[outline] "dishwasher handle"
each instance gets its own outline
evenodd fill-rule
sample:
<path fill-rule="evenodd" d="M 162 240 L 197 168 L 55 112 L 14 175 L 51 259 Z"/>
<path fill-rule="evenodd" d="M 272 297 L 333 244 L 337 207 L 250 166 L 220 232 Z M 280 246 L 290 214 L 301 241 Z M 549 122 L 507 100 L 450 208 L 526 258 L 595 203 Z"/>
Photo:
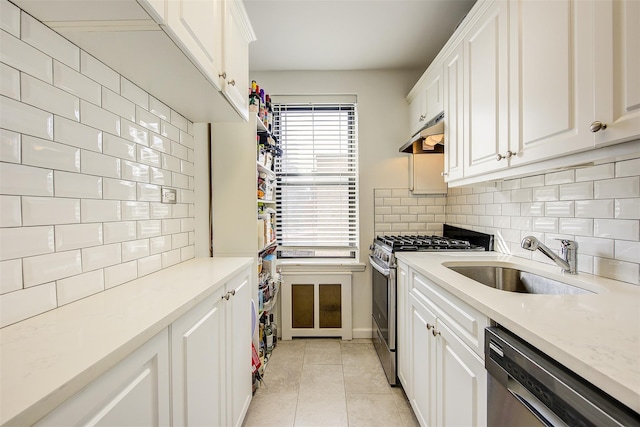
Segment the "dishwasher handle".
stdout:
<path fill-rule="evenodd" d="M 507 390 L 522 404 L 544 424 L 548 427 L 567 427 L 567 424 L 557 416 L 545 405 L 530 392 L 514 379 L 509 376 L 507 384 Z"/>

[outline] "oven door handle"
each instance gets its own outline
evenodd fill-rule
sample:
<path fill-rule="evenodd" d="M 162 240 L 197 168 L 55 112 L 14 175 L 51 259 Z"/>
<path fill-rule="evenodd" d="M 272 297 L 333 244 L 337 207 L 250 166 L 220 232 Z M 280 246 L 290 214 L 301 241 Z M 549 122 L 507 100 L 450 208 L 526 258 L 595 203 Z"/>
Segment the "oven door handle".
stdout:
<path fill-rule="evenodd" d="M 391 273 L 389 268 L 384 268 L 377 263 L 374 258 L 370 255 L 369 254 L 369 259 L 370 263 L 375 269 L 386 277 L 389 277 Z"/>

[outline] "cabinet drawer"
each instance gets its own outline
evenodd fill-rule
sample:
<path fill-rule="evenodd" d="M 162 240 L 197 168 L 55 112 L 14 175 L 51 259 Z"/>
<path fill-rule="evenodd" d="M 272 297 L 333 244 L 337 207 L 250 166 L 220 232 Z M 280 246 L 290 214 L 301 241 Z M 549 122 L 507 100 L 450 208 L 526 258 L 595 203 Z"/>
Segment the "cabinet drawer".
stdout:
<path fill-rule="evenodd" d="M 460 339 L 464 342 L 478 355 L 484 360 L 484 330 L 490 323 L 489 318 L 474 308 L 454 296 L 423 276 L 411 270 L 410 277 L 410 292 L 424 301 L 434 310 L 437 316 L 445 322 Z"/>

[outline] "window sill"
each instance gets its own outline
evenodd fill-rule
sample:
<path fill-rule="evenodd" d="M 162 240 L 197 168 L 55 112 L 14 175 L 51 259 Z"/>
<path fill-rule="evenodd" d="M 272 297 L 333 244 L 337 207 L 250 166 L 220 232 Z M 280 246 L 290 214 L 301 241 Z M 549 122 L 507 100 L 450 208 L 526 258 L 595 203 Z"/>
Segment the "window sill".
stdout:
<path fill-rule="evenodd" d="M 349 261 L 334 259 L 286 259 L 284 260 L 278 260 L 277 265 L 283 273 L 291 272 L 326 271 L 331 271 L 342 272 L 346 271 L 351 272 L 361 272 L 365 270 L 367 264 L 356 261 L 349 260 Z"/>

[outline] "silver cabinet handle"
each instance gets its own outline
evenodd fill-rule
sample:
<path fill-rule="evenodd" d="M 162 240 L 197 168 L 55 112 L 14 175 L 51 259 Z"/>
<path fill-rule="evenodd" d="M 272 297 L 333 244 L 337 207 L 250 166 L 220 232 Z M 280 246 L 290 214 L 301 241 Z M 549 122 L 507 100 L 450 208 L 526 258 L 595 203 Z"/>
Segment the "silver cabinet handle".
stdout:
<path fill-rule="evenodd" d="M 427 330 L 431 330 L 434 329 L 434 325 L 432 325 L 428 323 L 426 325 Z"/>
<path fill-rule="evenodd" d="M 232 80 L 227 83 L 230 85 L 235 86 L 235 80 Z"/>
<path fill-rule="evenodd" d="M 432 332 L 431 330 L 433 336 L 436 337 L 438 336 L 436 335 L 440 335 L 440 332 L 438 331 L 434 328 L 433 327 Z"/>
<path fill-rule="evenodd" d="M 503 159 L 508 159 L 516 155 L 517 153 L 518 152 L 513 152 L 510 150 L 509 150 L 504 154 L 506 155 L 503 155 L 499 153 L 496 156 L 496 160 L 499 161 Z"/>
<path fill-rule="evenodd" d="M 421 115 L 419 119 L 419 122 L 421 122 L 425 120 L 426 118 L 426 116 L 425 115 Z"/>
<path fill-rule="evenodd" d="M 229 300 L 230 296 L 230 293 L 228 292 L 223 296 L 222 297 L 223 299 L 228 300 Z"/>
<path fill-rule="evenodd" d="M 231 296 L 235 296 L 236 292 L 236 290 L 234 289 L 230 292 L 231 294 Z"/>
<path fill-rule="evenodd" d="M 227 77 L 226 72 L 222 72 L 224 73 L 217 75 L 220 77 L 221 77 L 226 80 Z"/>
<path fill-rule="evenodd" d="M 600 121 L 595 121 L 591 124 L 590 129 L 593 134 L 601 130 L 605 130 L 607 128 L 607 124 L 603 123 Z"/>
<path fill-rule="evenodd" d="M 442 171 L 441 176 L 445 177 L 449 175 L 447 174 L 449 173 L 443 172 Z"/>

